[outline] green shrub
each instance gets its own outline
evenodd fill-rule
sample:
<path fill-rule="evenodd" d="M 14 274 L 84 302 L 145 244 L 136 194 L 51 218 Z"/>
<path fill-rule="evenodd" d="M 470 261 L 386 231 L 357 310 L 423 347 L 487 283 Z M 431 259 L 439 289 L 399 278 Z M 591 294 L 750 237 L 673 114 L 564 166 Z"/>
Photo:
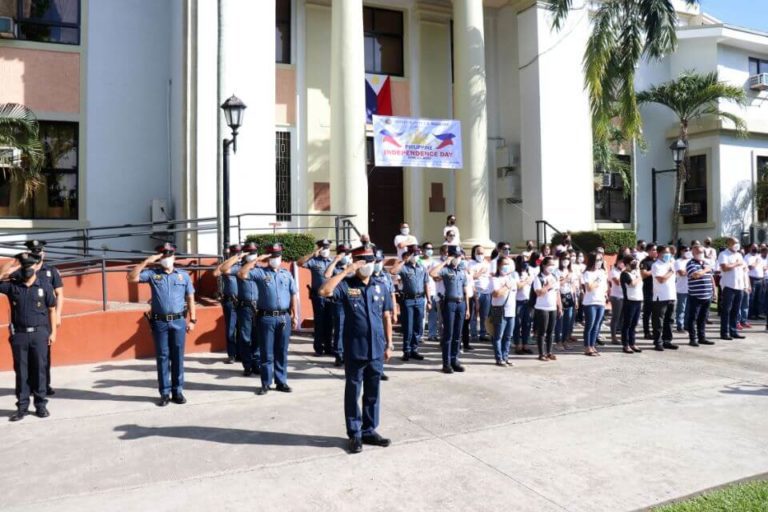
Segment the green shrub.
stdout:
<path fill-rule="evenodd" d="M 259 253 L 263 253 L 265 247 L 275 243 L 282 243 L 284 247 L 283 256 L 283 261 L 295 261 L 303 256 L 313 252 L 315 249 L 315 240 L 312 235 L 301 233 L 271 233 L 269 234 L 253 234 L 246 237 L 245 242 L 255 242 L 259 247 Z"/>
<path fill-rule="evenodd" d="M 717 237 L 712 240 L 712 247 L 714 247 L 718 252 L 724 250 L 727 246 L 726 242 L 728 237 Z"/>
<path fill-rule="evenodd" d="M 624 246 L 632 248 L 636 245 L 637 236 L 635 232 L 631 230 L 602 230 L 598 231 L 587 231 L 570 233 L 574 246 L 578 249 L 585 252 L 591 252 L 595 250 L 599 247 L 603 247 L 606 253 L 611 254 L 618 253 L 619 249 Z M 559 244 L 564 235 L 556 234 L 552 238 L 552 244 Z"/>

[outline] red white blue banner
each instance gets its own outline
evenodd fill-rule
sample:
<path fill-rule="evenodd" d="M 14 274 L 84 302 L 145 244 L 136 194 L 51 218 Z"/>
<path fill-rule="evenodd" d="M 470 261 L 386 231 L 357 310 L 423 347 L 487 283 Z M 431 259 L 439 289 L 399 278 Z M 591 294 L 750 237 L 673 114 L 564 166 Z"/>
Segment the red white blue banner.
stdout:
<path fill-rule="evenodd" d="M 373 115 L 375 165 L 385 167 L 416 167 L 454 169 L 463 168 L 463 163 L 460 120 L 448 120 L 420 119 Z"/>
<path fill-rule="evenodd" d="M 366 74 L 365 79 L 366 103 L 366 122 L 371 123 L 373 115 L 392 116 L 392 105 L 391 82 L 390 77 L 386 75 Z"/>

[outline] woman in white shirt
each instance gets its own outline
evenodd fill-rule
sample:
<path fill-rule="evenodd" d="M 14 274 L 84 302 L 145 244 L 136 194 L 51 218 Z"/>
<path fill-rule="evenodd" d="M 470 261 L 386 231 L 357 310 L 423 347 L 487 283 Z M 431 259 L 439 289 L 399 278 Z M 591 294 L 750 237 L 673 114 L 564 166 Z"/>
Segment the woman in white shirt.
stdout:
<path fill-rule="evenodd" d="M 569 350 L 567 343 L 571 336 L 573 328 L 575 303 L 575 296 L 573 282 L 573 275 L 571 271 L 571 261 L 567 254 L 561 254 L 559 261 L 559 267 L 557 273 L 559 279 L 560 291 L 560 296 L 562 308 L 562 315 L 557 318 L 555 329 L 555 343 L 560 350 Z"/>
<path fill-rule="evenodd" d="M 545 257 L 540 266 L 540 274 L 534 278 L 533 286 L 536 296 L 536 300 L 534 308 L 534 327 L 540 361 L 550 361 L 558 359 L 552 353 L 553 333 L 557 318 L 563 312 L 559 290 L 559 280 L 556 276 L 554 262 L 551 257 Z M 546 351 L 544 346 L 546 341 Z"/>
<path fill-rule="evenodd" d="M 485 325 L 491 306 L 491 294 L 492 290 L 490 264 L 485 259 L 485 250 L 481 245 L 476 245 L 472 248 L 471 255 L 472 259 L 468 263 L 467 268 L 472 280 L 474 289 L 474 299 L 470 303 L 471 312 L 470 325 L 470 335 L 473 341 L 490 341 Z"/>
<path fill-rule="evenodd" d="M 625 256 L 624 261 L 624 269 L 620 277 L 621 288 L 623 293 L 622 328 L 621 337 L 624 353 L 632 354 L 636 352 L 642 352 L 642 350 L 636 346 L 636 327 L 639 321 L 643 299 L 643 283 L 639 268 L 639 261 L 635 258 L 631 256 Z"/>
<path fill-rule="evenodd" d="M 582 276 L 582 280 L 585 290 L 583 303 L 585 318 L 584 341 L 584 354 L 588 356 L 595 356 L 599 355 L 595 345 L 603 322 L 605 312 L 606 296 L 608 291 L 606 273 L 602 268 L 602 257 L 593 251 L 588 255 L 586 269 Z"/>
<path fill-rule="evenodd" d="M 620 251 L 617 261 L 611 269 L 609 275 L 610 290 L 609 295 L 611 307 L 611 319 L 610 324 L 611 340 L 612 344 L 618 344 L 619 340 L 622 322 L 623 298 L 623 294 L 620 282 L 620 276 L 624 266 L 622 259 L 623 251 Z"/>
<path fill-rule="evenodd" d="M 676 275 L 676 311 L 675 315 L 676 321 L 676 329 L 678 333 L 684 332 L 685 321 L 688 293 L 687 264 L 692 259 L 692 255 L 688 246 L 684 245 L 679 248 L 677 253 L 678 257 L 675 261 L 674 268 Z"/>
<path fill-rule="evenodd" d="M 461 244 L 460 237 L 460 233 L 459 229 L 456 225 L 456 220 L 455 215 L 451 214 L 447 216 L 446 222 L 446 226 L 444 227 L 443 234 L 444 239 L 448 239 L 446 237 L 448 231 L 452 231 L 454 234 L 454 238 L 453 242 L 456 246 Z"/>
<path fill-rule="evenodd" d="M 515 260 L 515 264 L 518 276 L 518 284 L 516 298 L 516 310 L 513 337 L 516 355 L 534 354 L 528 347 L 531 330 L 531 310 L 529 303 L 533 277 L 529 270 L 527 259 L 521 255 L 518 255 Z"/>
<path fill-rule="evenodd" d="M 503 367 L 510 366 L 509 355 L 516 310 L 516 294 L 518 287 L 518 276 L 514 269 L 514 265 L 510 257 L 499 257 L 497 264 L 497 271 L 492 280 L 491 310 L 490 314 L 493 325 L 493 345 L 496 364 Z"/>

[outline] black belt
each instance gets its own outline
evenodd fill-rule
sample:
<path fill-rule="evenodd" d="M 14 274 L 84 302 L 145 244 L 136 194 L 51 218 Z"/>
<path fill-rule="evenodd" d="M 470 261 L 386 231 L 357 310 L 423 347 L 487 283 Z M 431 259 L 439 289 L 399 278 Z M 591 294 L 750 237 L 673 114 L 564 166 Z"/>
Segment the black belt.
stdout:
<path fill-rule="evenodd" d="M 12 325 L 13 332 L 17 334 L 20 333 L 34 333 L 39 332 L 45 330 L 47 331 L 49 329 L 45 326 L 27 327 L 23 327 L 15 325 Z"/>
<path fill-rule="evenodd" d="M 221 301 L 223 303 L 230 303 L 237 304 L 237 298 L 232 296 L 224 296 Z"/>
<path fill-rule="evenodd" d="M 443 300 L 446 302 L 450 302 L 459 303 L 464 302 L 464 299 L 462 298 L 453 298 L 445 297 Z"/>
<path fill-rule="evenodd" d="M 405 299 L 416 299 L 425 297 L 425 294 L 421 293 L 422 294 L 404 294 Z"/>
<path fill-rule="evenodd" d="M 168 322 L 184 318 L 186 313 L 168 314 L 157 314 L 151 313 L 149 316 L 151 320 L 156 321 L 163 321 Z"/>
<path fill-rule="evenodd" d="M 262 317 L 266 316 L 269 317 L 276 317 L 285 315 L 289 313 L 289 310 L 280 310 L 268 311 L 260 310 L 257 312 L 257 316 Z"/>

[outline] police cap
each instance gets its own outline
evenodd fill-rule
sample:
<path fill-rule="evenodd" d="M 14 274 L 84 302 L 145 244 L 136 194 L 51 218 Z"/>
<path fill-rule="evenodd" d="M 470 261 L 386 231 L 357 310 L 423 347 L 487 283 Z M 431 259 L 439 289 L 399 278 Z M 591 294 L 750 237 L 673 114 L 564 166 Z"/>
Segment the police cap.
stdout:
<path fill-rule="evenodd" d="M 176 246 L 170 242 L 166 242 L 166 243 L 159 245 L 155 248 L 156 252 L 165 255 L 170 255 L 176 253 Z"/>
<path fill-rule="evenodd" d="M 267 247 L 266 251 L 268 255 L 275 256 L 281 256 L 283 251 L 283 245 L 280 243 L 274 243 Z"/>
<path fill-rule="evenodd" d="M 407 254 L 410 255 L 421 255 L 422 251 L 418 244 L 412 244 L 407 246 Z"/>
<path fill-rule="evenodd" d="M 459 256 L 463 253 L 462 252 L 459 246 L 453 245 L 449 245 L 447 251 L 447 255 L 453 257 Z"/>
<path fill-rule="evenodd" d="M 345 244 L 342 243 L 337 245 L 336 250 L 337 253 L 349 253 L 351 250 L 349 246 Z"/>
<path fill-rule="evenodd" d="M 228 250 L 230 255 L 235 255 L 241 253 L 243 249 L 241 245 L 239 244 L 234 244 L 229 246 Z"/>
<path fill-rule="evenodd" d="M 354 261 L 358 261 L 362 260 L 368 262 L 375 261 L 376 257 L 372 248 L 367 245 L 362 245 L 351 250 L 351 254 Z"/>
<path fill-rule="evenodd" d="M 42 240 L 36 240 L 34 239 L 26 241 L 24 245 L 34 254 L 38 254 L 43 251 L 43 249 L 47 242 Z"/>
<path fill-rule="evenodd" d="M 256 243 L 252 242 L 248 242 L 242 247 L 242 251 L 244 252 L 253 254 L 258 252 L 258 246 Z"/>
<path fill-rule="evenodd" d="M 332 245 L 331 244 L 330 240 L 326 239 L 321 239 L 316 242 L 317 247 L 320 248 L 328 248 Z"/>

